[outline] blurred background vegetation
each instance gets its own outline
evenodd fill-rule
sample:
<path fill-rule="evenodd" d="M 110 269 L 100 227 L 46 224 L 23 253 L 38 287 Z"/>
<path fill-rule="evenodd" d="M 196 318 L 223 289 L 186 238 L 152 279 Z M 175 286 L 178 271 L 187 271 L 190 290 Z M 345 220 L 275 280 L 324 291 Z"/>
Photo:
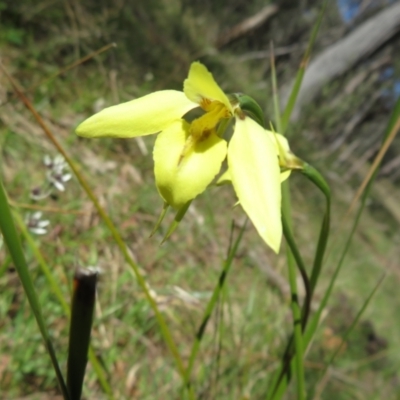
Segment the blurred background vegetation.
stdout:
<path fill-rule="evenodd" d="M 183 356 L 187 357 L 205 303 L 215 284 L 229 245 L 232 216 L 236 232 L 245 219 L 240 208 L 231 209 L 236 200 L 230 187 L 213 188 L 198 198 L 169 242 L 159 247 L 163 232 L 148 240 L 162 205 L 154 185 L 151 151 L 154 138 L 149 136 L 140 141 L 104 139 L 90 142 L 76 137 L 73 132 L 78 123 L 101 108 L 165 88 L 181 89 L 191 62 L 199 59 L 206 65 L 226 92 L 243 92 L 254 97 L 265 108 L 267 117 L 273 121 L 272 91 L 270 81 L 270 42 L 274 44 L 279 87 L 285 89 L 296 74 L 321 5 L 317 0 L 285 1 L 129 0 L 0 0 L 0 61 L 28 93 L 34 105 L 81 168 L 102 203 L 116 223 L 169 321 Z M 6 78 L 0 74 L 0 168 L 12 202 L 23 215 L 39 207 L 50 223 L 47 234 L 35 238 L 69 300 L 71 277 L 76 266 L 99 265 L 103 272 L 92 342 L 118 399 L 178 399 L 180 384 L 151 312 L 108 233 L 76 181 L 66 182 L 64 191 L 33 203 L 31 194 L 46 178 L 43 156 L 57 154 L 13 92 Z M 347 340 L 324 385 L 321 399 L 398 399 L 400 395 L 400 307 L 399 288 L 400 157 L 398 140 L 388 152 L 320 330 L 306 358 L 307 383 L 311 387 L 319 381 L 319 374 L 383 272 L 388 276 L 357 327 Z M 396 33 L 324 86 L 289 127 L 292 151 L 318 168 L 331 184 L 334 198 L 333 239 L 327 265 L 315 298 L 317 303 L 327 284 L 351 222 L 342 218 L 376 151 L 400 90 L 400 40 Z M 291 323 L 284 256 L 275 256 L 266 248 L 251 227 L 247 228 L 221 303 L 208 329 L 195 370 L 199 399 L 264 399 L 269 375 L 277 368 Z M 57 384 L 34 321 L 13 268 L 3 247 L 0 251 L 0 399 L 35 398 L 57 398 Z M 329 1 L 313 54 L 318 55 L 399 1 Z M 291 177 L 295 232 L 306 261 L 311 261 L 324 205 L 321 196 L 300 176 Z M 45 280 L 28 246 L 27 256 L 63 366 L 66 360 L 67 320 Z M 104 398 L 90 365 L 84 393 L 87 399 Z M 67 70 L 63 69 L 111 42 L 116 46 Z"/>

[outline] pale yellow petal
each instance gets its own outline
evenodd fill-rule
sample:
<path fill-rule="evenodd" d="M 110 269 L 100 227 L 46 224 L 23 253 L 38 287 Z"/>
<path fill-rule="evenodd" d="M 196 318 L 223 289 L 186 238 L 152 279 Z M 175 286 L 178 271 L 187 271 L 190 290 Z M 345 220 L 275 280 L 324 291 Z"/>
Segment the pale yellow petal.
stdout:
<path fill-rule="evenodd" d="M 197 105 L 189 100 L 182 91 L 166 90 L 152 93 L 143 97 L 121 104 L 107 108 L 94 115 L 83 122 L 77 127 L 76 132 L 78 135 L 86 137 L 111 137 L 126 138 L 147 135 L 159 132 L 167 127 Z"/>
<path fill-rule="evenodd" d="M 218 179 L 216 183 L 217 186 L 221 186 L 227 184 L 232 184 L 231 173 L 230 175 L 229 167 Z M 291 172 L 291 170 L 284 170 L 286 171 L 281 171 L 280 175 L 280 179 L 281 183 L 285 181 L 290 176 Z"/>
<path fill-rule="evenodd" d="M 282 153 L 281 152 L 285 153 L 290 152 L 290 149 L 288 141 L 283 135 L 267 130 L 265 131 L 270 135 L 272 140 L 275 142 L 278 154 Z"/>
<path fill-rule="evenodd" d="M 281 173 L 280 179 L 282 183 L 289 177 L 291 173 L 291 169 L 286 169 L 284 168 L 289 168 L 287 161 L 291 154 L 291 152 L 288 141 L 283 135 L 270 131 L 266 130 L 267 135 L 268 134 L 275 145 L 277 154 L 279 157 L 279 162 L 280 166 L 284 169 Z"/>
<path fill-rule="evenodd" d="M 222 163 L 226 156 L 227 150 L 227 145 L 225 141 L 217 136 L 213 133 L 206 139 L 196 142 L 190 150 L 185 152 L 185 156 L 182 157 L 188 135 L 190 125 L 184 121 L 177 121 L 172 124 L 157 137 L 153 153 L 155 165 L 155 174 L 157 187 L 160 194 L 166 202 L 175 208 L 179 208 L 205 190 L 220 170 Z"/>
<path fill-rule="evenodd" d="M 276 146 L 264 129 L 250 118 L 237 119 L 234 133 L 228 147 L 228 162 L 233 185 L 241 205 L 253 223 L 261 237 L 275 252 L 279 251 L 282 236 L 281 213 L 281 196 L 280 173 Z"/>
<path fill-rule="evenodd" d="M 184 82 L 184 92 L 190 100 L 199 104 L 205 99 L 214 101 L 218 101 L 225 105 L 230 112 L 233 113 L 232 107 L 227 96 L 226 95 L 215 81 L 212 74 L 207 69 L 204 65 L 199 62 L 193 62 L 190 68 L 188 78 Z"/>

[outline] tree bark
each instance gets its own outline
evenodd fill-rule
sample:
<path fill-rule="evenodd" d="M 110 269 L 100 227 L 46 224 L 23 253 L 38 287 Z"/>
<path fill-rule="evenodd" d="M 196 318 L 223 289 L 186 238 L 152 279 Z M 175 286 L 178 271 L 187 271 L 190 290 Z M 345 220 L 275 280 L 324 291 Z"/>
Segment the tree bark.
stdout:
<path fill-rule="evenodd" d="M 292 116 L 292 120 L 297 120 L 300 114 L 301 107 L 313 100 L 323 86 L 334 78 L 344 73 L 361 60 L 375 51 L 385 42 L 395 35 L 400 29 L 400 3 L 398 2 L 380 12 L 362 24 L 357 28 L 342 39 L 329 47 L 316 57 L 309 65 L 305 73 L 302 84 Z M 289 96 L 294 83 L 294 79 L 282 92 L 283 105 L 286 105 Z"/>

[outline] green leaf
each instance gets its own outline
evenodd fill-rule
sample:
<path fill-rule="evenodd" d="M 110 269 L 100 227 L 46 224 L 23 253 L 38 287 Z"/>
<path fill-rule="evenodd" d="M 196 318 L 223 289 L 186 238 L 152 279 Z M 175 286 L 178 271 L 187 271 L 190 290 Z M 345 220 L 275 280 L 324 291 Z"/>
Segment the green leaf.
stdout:
<path fill-rule="evenodd" d="M 0 225 L 0 230 L 3 234 L 4 240 L 13 261 L 33 313 L 36 319 L 39 329 L 52 362 L 60 388 L 62 392 L 64 399 L 68 400 L 69 396 L 57 359 L 55 351 L 52 344 L 50 336 L 48 332 L 35 289 L 33 282 L 31 278 L 20 240 L 17 233 L 1 178 L 0 179 L 0 208 L 1 212 Z"/>
<path fill-rule="evenodd" d="M 298 94 L 300 90 L 305 71 L 310 59 L 312 49 L 314 45 L 328 2 L 328 0 L 325 0 L 322 7 L 318 17 L 317 21 L 314 25 L 306 51 L 303 57 L 298 70 L 293 87 L 284 111 L 282 117 L 282 135 L 286 131 L 291 115 L 297 99 Z"/>

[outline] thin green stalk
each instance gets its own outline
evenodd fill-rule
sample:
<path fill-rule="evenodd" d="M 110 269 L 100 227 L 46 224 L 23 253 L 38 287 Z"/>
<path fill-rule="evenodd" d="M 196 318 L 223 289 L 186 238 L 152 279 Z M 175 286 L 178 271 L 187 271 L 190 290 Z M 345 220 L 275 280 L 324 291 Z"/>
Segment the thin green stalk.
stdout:
<path fill-rule="evenodd" d="M 290 193 L 289 181 L 285 181 L 282 185 L 282 216 L 283 228 L 289 238 L 290 243 L 287 252 L 287 261 L 289 273 L 289 282 L 291 290 L 292 299 L 291 304 L 294 327 L 294 331 L 295 369 L 297 384 L 297 396 L 298 400 L 304 399 L 305 393 L 304 366 L 303 365 L 303 350 L 304 352 L 302 333 L 302 319 L 300 307 L 298 300 L 298 296 L 296 275 L 295 258 L 290 245 L 295 243 L 291 234 L 291 227 L 292 223 L 291 216 Z M 274 107 L 278 131 L 283 135 L 287 126 L 283 126 L 280 112 L 275 68 L 273 55 L 271 55 L 271 64 Z M 299 252 L 296 252 L 297 259 L 300 261 L 299 267 L 306 287 L 308 293 L 308 278 L 300 256 Z M 283 361 L 283 365 L 287 365 L 292 357 L 291 342 L 289 342 Z M 274 393 L 275 383 L 279 383 L 283 376 L 279 374 L 276 381 L 272 387 L 272 396 Z M 284 374 L 286 368 L 284 368 L 281 373 Z M 269 398 L 269 391 L 266 398 Z M 286 359 L 286 356 L 291 357 Z"/>
<path fill-rule="evenodd" d="M 320 173 L 315 168 L 308 164 L 305 164 L 303 169 L 301 172 L 318 187 L 325 196 L 326 204 L 326 208 L 321 227 L 312 269 L 310 279 L 310 296 L 312 297 L 321 271 L 326 248 L 329 236 L 330 228 L 330 220 L 331 198 L 330 188 Z"/>
<path fill-rule="evenodd" d="M 287 221 L 285 215 L 282 215 L 282 223 L 284 236 L 292 253 L 292 255 L 301 273 L 305 287 L 306 296 L 301 314 L 301 332 L 303 332 L 305 328 L 309 315 L 311 303 L 311 296 L 310 285 L 307 273 L 306 272 L 305 266 Z M 293 341 L 294 336 L 292 336 L 288 342 L 283 357 L 283 363 L 279 374 L 273 386 L 275 388 L 289 371 L 290 364 L 292 359 L 295 354 L 294 352 Z"/>
<path fill-rule="evenodd" d="M 281 133 L 283 134 L 286 130 L 289 123 L 292 112 L 297 99 L 297 98 L 306 69 L 310 59 L 312 49 L 314 45 L 328 2 L 328 0 L 325 0 L 323 4 L 316 23 L 314 25 L 306 51 L 301 61 L 290 96 L 282 116 L 282 129 Z"/>
<path fill-rule="evenodd" d="M 216 305 L 227 276 L 229 272 L 239 245 L 243 236 L 243 235 L 247 221 L 247 219 L 240 231 L 238 236 L 233 246 L 229 250 L 227 258 L 223 265 L 223 267 L 219 277 L 218 282 L 206 307 L 205 311 L 203 315 L 202 321 L 199 327 L 194 341 L 192 347 L 186 372 L 186 381 L 190 383 L 191 375 L 196 357 L 199 350 L 202 339 L 209 320 Z"/>
<path fill-rule="evenodd" d="M 297 400 L 304 400 L 305 396 L 304 367 L 303 362 L 304 350 L 303 341 L 301 309 L 299 305 L 296 278 L 296 269 L 294 265 L 294 257 L 290 250 L 288 252 L 288 260 L 289 282 L 291 290 L 291 294 L 292 298 L 291 305 L 293 317 L 294 331 L 295 364 L 296 379 L 297 387 Z"/>
<path fill-rule="evenodd" d="M 303 342 L 303 336 L 301 324 L 301 311 L 298 299 L 298 292 L 297 287 L 295 259 L 290 247 L 287 250 L 287 258 L 289 277 L 289 281 L 292 299 L 291 300 L 291 304 L 294 328 L 295 365 L 294 363 L 295 369 L 297 388 L 297 400 L 303 400 L 305 395 L 305 384 L 303 360 L 304 347 Z M 282 215 L 285 215 L 286 228 L 291 232 L 291 222 L 290 199 L 289 183 L 286 180 L 282 185 Z"/>
<path fill-rule="evenodd" d="M 289 275 L 289 281 L 292 299 L 291 304 L 294 327 L 293 336 L 294 334 L 295 368 L 297 387 L 297 400 L 303 400 L 305 395 L 305 384 L 303 360 L 303 355 L 304 349 L 303 345 L 302 320 L 302 314 L 298 300 L 295 260 L 297 260 L 306 290 L 306 304 L 310 304 L 309 289 L 308 278 L 302 261 L 292 236 L 291 231 L 292 222 L 291 217 L 290 192 L 289 182 L 285 181 L 282 185 L 282 216 L 283 227 L 285 234 L 289 239 L 287 253 L 287 260 Z M 271 44 L 271 69 L 274 105 L 277 128 L 279 133 L 284 134 L 287 127 L 283 123 L 280 111 L 275 67 L 273 53 Z M 290 341 L 287 348 L 288 353 L 285 352 L 283 365 L 288 365 L 292 356 L 292 346 Z M 277 381 L 279 383 L 283 376 L 279 374 Z M 296 253 L 296 257 L 293 252 L 291 244 Z M 286 367 L 281 371 L 284 375 Z"/>
<path fill-rule="evenodd" d="M 270 58 L 271 74 L 272 88 L 274 108 L 276 127 L 278 133 L 284 134 L 284 132 L 282 126 L 282 122 L 279 103 L 279 98 L 277 81 L 275 65 L 275 60 L 273 43 L 271 40 L 270 47 Z"/>
<path fill-rule="evenodd" d="M 306 338 L 310 340 L 312 335 L 313 329 L 315 330 L 317 326 L 324 307 L 325 308 L 334 286 L 334 284 L 341 269 L 351 243 L 352 239 L 357 227 L 373 184 L 378 172 L 379 164 L 378 164 L 366 185 L 361 197 L 361 202 L 354 220 L 343 250 L 328 287 L 318 309 L 311 322 L 308 330 L 309 332 L 306 331 Z M 383 136 L 382 145 L 389 139 L 400 118 L 400 97 L 395 106 L 386 129 Z"/>
<path fill-rule="evenodd" d="M 346 342 L 349 336 L 352 332 L 362 316 L 366 310 L 369 304 L 375 295 L 377 291 L 383 282 L 386 276 L 384 272 L 378 281 L 358 312 L 352 323 L 343 336 L 340 345 L 336 350 L 329 361 L 328 366 L 332 364 L 339 353 Z"/>
<path fill-rule="evenodd" d="M 308 164 L 304 164 L 304 168 L 301 172 L 309 178 L 324 194 L 326 198 L 327 205 L 321 228 L 315 256 L 313 268 L 309 285 L 306 289 L 306 301 L 304 302 L 302 314 L 302 327 L 304 331 L 307 324 L 311 303 L 312 295 L 315 288 L 316 282 L 322 267 L 322 263 L 325 252 L 327 241 L 329 236 L 330 214 L 330 190 L 328 185 L 318 171 Z M 272 390 L 268 394 L 267 398 L 274 398 L 278 399 L 282 397 L 288 383 L 288 380 L 283 379 L 287 372 L 294 367 L 294 362 L 291 362 L 293 349 L 293 343 L 291 338 L 284 353 L 284 361 L 271 385 Z M 287 223 L 283 217 L 283 226 L 286 239 L 293 252 L 296 255 L 296 250 L 295 243 L 292 243 L 292 235 L 287 233 Z M 301 262 L 298 254 L 295 258 L 299 267 L 300 265 L 300 271 L 304 270 L 304 264 L 301 268 Z M 308 346 L 308 342 L 305 336 L 303 339 L 304 349 Z M 304 332 L 310 332 L 309 330 Z"/>
<path fill-rule="evenodd" d="M 31 308 L 36 320 L 47 350 L 52 362 L 61 391 L 65 400 L 70 400 L 68 393 L 57 359 L 43 316 L 41 308 L 29 270 L 14 222 L 3 185 L 1 177 L 0 178 L 0 208 L 1 212 L 0 225 L 0 229 L 3 235 L 5 243 L 11 256 L 29 302 Z"/>
<path fill-rule="evenodd" d="M 70 318 L 70 308 L 65 298 L 53 276 L 49 267 L 31 235 L 27 229 L 26 226 L 21 217 L 16 211 L 13 214 L 18 226 L 37 261 L 49 284 L 51 289 L 60 303 L 66 315 Z M 106 378 L 105 373 L 92 347 L 89 348 L 89 359 L 91 363 L 102 388 L 110 400 L 114 399 L 112 390 Z"/>
<path fill-rule="evenodd" d="M 153 311 L 160 328 L 162 336 L 174 359 L 178 370 L 187 387 L 190 388 L 190 386 L 186 380 L 186 373 L 182 360 L 175 342 L 162 314 L 159 309 L 156 302 L 151 295 L 144 278 L 141 274 L 138 267 L 130 255 L 126 246 L 117 229 L 105 211 L 100 204 L 95 195 L 78 169 L 66 152 L 56 139 L 47 126 L 30 101 L 19 88 L 14 80 L 0 63 L 1 68 L 9 80 L 21 100 L 34 117 L 48 138 L 67 162 L 71 170 L 74 174 L 90 199 L 93 203 L 99 214 L 110 231 L 116 243 L 134 274 L 137 281 Z M 194 399 L 194 394 L 190 390 L 189 395 L 190 399 Z"/>
<path fill-rule="evenodd" d="M 310 282 L 306 270 L 305 266 L 297 246 L 290 228 L 286 219 L 285 215 L 283 213 L 282 220 L 283 232 L 288 245 L 302 277 L 305 288 L 305 297 L 301 321 L 302 331 L 303 331 L 307 322 L 310 310 L 311 302 L 311 293 Z"/>

